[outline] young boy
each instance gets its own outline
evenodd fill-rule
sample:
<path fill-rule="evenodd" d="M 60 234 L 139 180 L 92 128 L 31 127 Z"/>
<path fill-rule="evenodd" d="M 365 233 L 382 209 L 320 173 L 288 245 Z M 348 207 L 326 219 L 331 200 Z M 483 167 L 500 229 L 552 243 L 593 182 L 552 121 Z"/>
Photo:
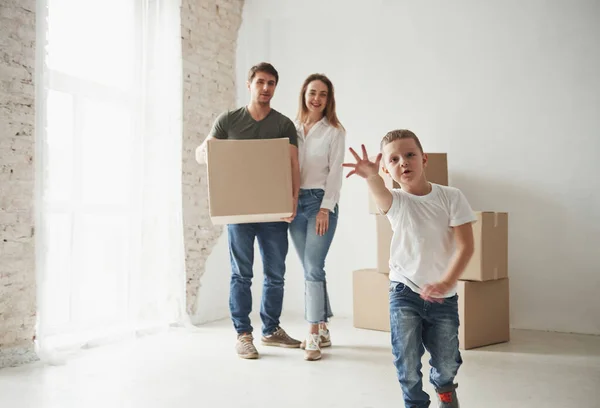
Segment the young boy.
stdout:
<path fill-rule="evenodd" d="M 464 195 L 458 189 L 428 182 L 423 172 L 428 160 L 416 135 L 408 130 L 393 130 L 381 140 L 381 151 L 374 162 L 369 160 L 365 148 L 362 144 L 362 158 L 350 147 L 357 163 L 344 163 L 343 166 L 353 168 L 347 177 L 355 174 L 366 179 L 380 212 L 386 215 L 391 224 L 393 235 L 390 250 L 390 286 L 389 290 L 391 329 L 391 340 L 395 366 L 407 408 L 422 408 L 430 406 L 430 396 L 422 389 L 421 359 L 426 348 L 431 356 L 430 381 L 435 388 L 440 408 L 459 408 L 454 380 L 462 363 L 458 339 L 459 320 L 456 290 L 456 283 L 470 259 L 474 249 L 472 225 L 476 218 Z M 402 188 L 389 191 L 379 173 L 379 166 L 383 158 L 382 167 Z"/>

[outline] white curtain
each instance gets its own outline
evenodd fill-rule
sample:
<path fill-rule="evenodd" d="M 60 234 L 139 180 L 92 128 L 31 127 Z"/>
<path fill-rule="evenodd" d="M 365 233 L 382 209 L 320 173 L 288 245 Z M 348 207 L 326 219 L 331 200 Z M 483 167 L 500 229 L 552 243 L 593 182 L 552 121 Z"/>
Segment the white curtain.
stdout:
<path fill-rule="evenodd" d="M 167 328 L 188 321 L 185 312 L 185 275 L 181 191 L 182 129 L 182 82 L 180 0 L 47 0 L 38 2 L 38 126 L 37 131 L 38 223 L 38 319 L 37 346 L 41 354 Z"/>

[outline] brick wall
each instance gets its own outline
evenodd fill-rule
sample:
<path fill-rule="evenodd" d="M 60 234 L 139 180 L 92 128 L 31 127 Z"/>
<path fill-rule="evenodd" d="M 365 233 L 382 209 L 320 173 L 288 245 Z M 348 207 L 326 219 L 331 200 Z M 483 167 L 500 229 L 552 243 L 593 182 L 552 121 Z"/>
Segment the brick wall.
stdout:
<path fill-rule="evenodd" d="M 206 169 L 195 162 L 195 149 L 205 138 L 216 116 L 224 110 L 235 107 L 236 94 L 235 83 L 235 59 L 237 35 L 241 20 L 243 0 L 182 0 L 182 20 L 184 91 L 183 190 L 183 202 L 187 276 L 187 309 L 190 314 L 194 314 L 198 291 L 206 260 L 223 229 L 222 227 L 213 227 L 208 216 Z"/>
<path fill-rule="evenodd" d="M 34 95 L 35 39 L 35 0 L 1 0 L 0 5 L 0 367 L 25 363 L 37 359 L 33 350 L 33 341 L 36 319 L 36 300 L 34 222 L 33 206 L 34 202 L 34 135 L 35 113 Z"/>

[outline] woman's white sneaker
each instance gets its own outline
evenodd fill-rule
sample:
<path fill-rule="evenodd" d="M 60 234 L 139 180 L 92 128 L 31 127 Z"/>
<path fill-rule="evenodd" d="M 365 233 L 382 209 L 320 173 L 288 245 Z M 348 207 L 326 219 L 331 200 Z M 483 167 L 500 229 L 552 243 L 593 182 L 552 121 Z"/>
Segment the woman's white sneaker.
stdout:
<path fill-rule="evenodd" d="M 321 348 L 331 346 L 331 339 L 329 330 L 327 328 L 323 329 L 324 328 L 319 327 L 319 338 L 320 336 L 319 344 Z"/>
<path fill-rule="evenodd" d="M 315 361 L 321 359 L 321 352 L 319 344 L 319 334 L 309 334 L 305 342 L 305 354 L 304 359 L 308 361 Z"/>

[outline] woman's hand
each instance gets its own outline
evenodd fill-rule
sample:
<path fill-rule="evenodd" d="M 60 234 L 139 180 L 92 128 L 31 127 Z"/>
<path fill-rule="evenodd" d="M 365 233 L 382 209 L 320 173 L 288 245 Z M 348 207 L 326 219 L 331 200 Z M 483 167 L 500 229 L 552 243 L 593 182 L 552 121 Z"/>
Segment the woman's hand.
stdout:
<path fill-rule="evenodd" d="M 317 214 L 316 219 L 316 234 L 320 236 L 324 236 L 327 231 L 329 226 L 329 210 L 325 208 L 321 208 Z"/>

